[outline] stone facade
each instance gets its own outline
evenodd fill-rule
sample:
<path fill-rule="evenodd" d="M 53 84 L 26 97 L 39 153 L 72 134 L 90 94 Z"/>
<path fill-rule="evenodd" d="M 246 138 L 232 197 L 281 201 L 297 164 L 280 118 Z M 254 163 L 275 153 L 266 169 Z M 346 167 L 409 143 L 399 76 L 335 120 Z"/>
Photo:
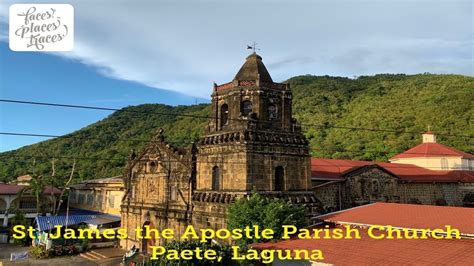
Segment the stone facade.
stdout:
<path fill-rule="evenodd" d="M 192 210 L 191 195 L 195 179 L 194 146 L 187 150 L 181 150 L 173 147 L 165 142 L 161 129 L 140 156 L 132 155 L 125 179 L 125 193 L 122 203 L 122 227 L 127 229 L 130 237 L 121 243 L 123 247 L 128 248 L 135 245 L 146 251 L 148 247 L 157 243 L 151 240 L 140 240 L 136 238 L 135 229 L 145 226 L 152 228 L 172 228 L 178 234 L 190 223 Z"/>
<path fill-rule="evenodd" d="M 370 165 L 348 172 L 339 180 L 313 180 L 313 190 L 322 203 L 326 212 L 340 210 L 375 202 L 389 202 L 419 204 L 434 205 L 465 206 L 472 206 L 472 196 L 474 188 L 474 183 L 444 182 L 411 182 L 403 180 L 396 176 L 375 165 Z"/>
<path fill-rule="evenodd" d="M 309 146 L 296 120 L 292 118 L 292 94 L 288 85 L 273 82 L 260 57 L 254 53 L 247 58 L 245 63 L 231 82 L 220 86 L 215 85 L 212 97 L 212 116 L 205 130 L 205 134 L 199 142 L 187 150 L 178 150 L 165 142 L 161 130 L 154 138 L 142 154 L 138 156 L 132 155 L 125 178 L 125 193 L 122 205 L 122 226 L 127 228 L 130 236 L 134 236 L 137 227 L 149 226 L 153 228 L 173 228 L 178 235 L 187 225 L 192 224 L 197 228 L 223 228 L 227 225 L 226 215 L 229 204 L 240 198 L 249 196 L 254 191 L 268 197 L 282 198 L 295 204 L 306 206 L 308 218 L 312 217 L 321 211 L 321 206 L 311 189 L 311 176 Z M 155 242 L 151 241 L 140 241 L 132 237 L 121 242 L 124 249 L 136 245 L 145 250 Z"/>
<path fill-rule="evenodd" d="M 158 229 L 172 228 L 179 236 L 190 223 L 197 228 L 223 228 L 227 226 L 227 209 L 230 204 L 255 192 L 270 198 L 282 198 L 292 203 L 305 206 L 308 218 L 312 218 L 321 213 L 339 210 L 374 202 L 391 202 L 465 206 L 474 206 L 473 183 L 449 182 L 412 182 L 408 179 L 402 179 L 386 166 L 395 164 L 365 162 L 351 163 L 350 171 L 342 170 L 337 164 L 326 162 L 314 167 L 309 154 L 309 146 L 298 123 L 292 116 L 292 92 L 288 85 L 273 82 L 260 57 L 255 53 L 247 57 L 246 61 L 232 81 L 221 85 L 214 84 L 212 96 L 212 112 L 203 137 L 187 149 L 177 149 L 164 140 L 163 132 L 160 130 L 141 154 L 137 155 L 133 152 L 124 175 L 124 194 L 121 207 L 122 225 L 129 233 L 129 238 L 121 242 L 122 247 L 127 249 L 134 245 L 146 252 L 151 245 L 162 244 L 162 240 L 140 240 L 135 237 L 135 229 L 147 226 Z M 313 174 L 317 172 L 330 174 L 329 178 L 314 178 Z M 413 176 L 414 171 L 409 171 L 408 176 Z"/>

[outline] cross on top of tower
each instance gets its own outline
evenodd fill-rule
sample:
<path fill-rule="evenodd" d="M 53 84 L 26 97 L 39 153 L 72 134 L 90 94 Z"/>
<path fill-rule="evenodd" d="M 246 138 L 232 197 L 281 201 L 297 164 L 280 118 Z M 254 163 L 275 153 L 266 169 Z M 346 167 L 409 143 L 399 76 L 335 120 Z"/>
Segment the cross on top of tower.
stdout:
<path fill-rule="evenodd" d="M 254 40 L 253 44 L 249 45 L 247 45 L 247 49 L 249 49 L 253 50 L 253 53 L 256 53 L 256 50 L 261 50 L 256 47 L 257 45 L 257 44 Z"/>

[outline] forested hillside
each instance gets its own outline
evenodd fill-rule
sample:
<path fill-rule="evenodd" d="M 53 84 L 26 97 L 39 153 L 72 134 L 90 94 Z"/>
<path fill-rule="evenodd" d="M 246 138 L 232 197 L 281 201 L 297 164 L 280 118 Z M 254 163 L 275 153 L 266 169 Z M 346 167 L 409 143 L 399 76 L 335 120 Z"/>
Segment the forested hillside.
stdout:
<path fill-rule="evenodd" d="M 457 75 L 435 75 L 431 74 L 409 75 L 392 75 L 363 76 L 356 79 L 324 76 L 300 76 L 289 79 L 294 96 L 294 115 L 303 125 L 304 132 L 310 141 L 313 156 L 366 160 L 384 160 L 421 142 L 420 134 L 410 133 L 392 132 L 391 128 L 406 132 L 421 132 L 426 130 L 429 125 L 434 133 L 462 135 L 474 135 L 473 118 L 474 78 Z M 166 139 L 178 146 L 184 146 L 201 135 L 207 120 L 191 116 L 209 116 L 209 105 L 182 106 L 174 107 L 156 104 L 148 104 L 125 108 L 96 123 L 63 137 L 49 140 L 13 151 L 0 154 L 0 181 L 7 181 L 16 176 L 33 172 L 38 173 L 49 173 L 51 169 L 51 157 L 56 156 L 56 176 L 66 175 L 72 164 L 72 158 L 77 158 L 75 181 L 86 179 L 106 177 L 121 174 L 131 149 L 141 150 L 159 127 L 164 128 Z M 474 139 L 457 136 L 438 136 L 438 142 L 472 153 L 474 152 Z M 350 129 L 349 128 L 388 129 L 387 131 Z"/>

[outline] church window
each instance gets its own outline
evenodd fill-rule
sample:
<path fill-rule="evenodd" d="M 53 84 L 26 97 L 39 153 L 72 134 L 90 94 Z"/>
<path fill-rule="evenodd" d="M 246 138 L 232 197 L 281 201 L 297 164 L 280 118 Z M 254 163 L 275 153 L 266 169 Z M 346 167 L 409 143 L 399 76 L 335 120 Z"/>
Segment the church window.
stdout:
<path fill-rule="evenodd" d="M 275 169 L 274 191 L 280 191 L 284 190 L 284 169 L 282 166 L 277 166 Z"/>
<path fill-rule="evenodd" d="M 268 107 L 268 118 L 269 120 L 273 120 L 277 119 L 278 113 L 277 108 L 274 104 L 270 104 Z"/>
<path fill-rule="evenodd" d="M 212 190 L 220 190 L 221 185 L 220 175 L 220 171 L 219 167 L 215 166 L 214 166 L 212 170 Z"/>
<path fill-rule="evenodd" d="M 156 173 L 157 166 L 158 165 L 154 162 L 151 162 L 150 165 L 150 172 L 154 173 L 155 171 Z"/>
<path fill-rule="evenodd" d="M 252 102 L 248 100 L 244 100 L 246 101 L 243 101 L 242 105 L 243 109 L 242 112 L 244 116 L 248 116 L 252 111 Z"/>
<path fill-rule="evenodd" d="M 227 104 L 223 104 L 221 107 L 221 127 L 228 124 L 228 120 L 229 114 L 228 106 Z"/>

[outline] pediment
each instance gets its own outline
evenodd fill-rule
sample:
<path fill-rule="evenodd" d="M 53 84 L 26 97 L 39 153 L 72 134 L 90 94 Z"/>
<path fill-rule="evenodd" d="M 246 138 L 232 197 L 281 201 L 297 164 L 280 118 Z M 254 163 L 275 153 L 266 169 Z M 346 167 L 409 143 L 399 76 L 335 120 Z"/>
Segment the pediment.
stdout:
<path fill-rule="evenodd" d="M 382 167 L 376 164 L 371 165 L 363 166 L 353 170 L 347 172 L 343 175 L 346 179 L 353 176 L 364 176 L 368 178 L 390 179 L 399 179 L 399 177 L 395 175 L 394 175 Z"/>

